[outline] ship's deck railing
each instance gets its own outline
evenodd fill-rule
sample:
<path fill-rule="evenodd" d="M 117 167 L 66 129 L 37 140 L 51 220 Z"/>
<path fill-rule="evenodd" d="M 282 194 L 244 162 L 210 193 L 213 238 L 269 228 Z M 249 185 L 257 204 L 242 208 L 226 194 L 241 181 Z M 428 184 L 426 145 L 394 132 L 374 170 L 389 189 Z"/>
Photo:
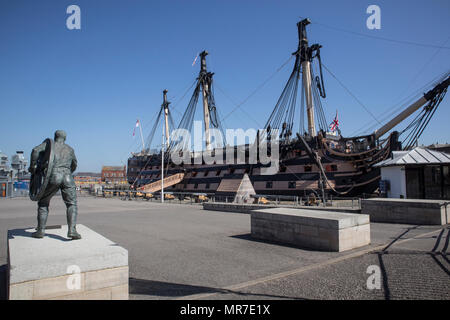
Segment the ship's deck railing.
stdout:
<path fill-rule="evenodd" d="M 347 208 L 360 209 L 360 197 L 339 197 L 331 195 L 327 195 L 324 202 L 322 198 L 311 195 L 299 196 L 287 195 L 254 195 L 253 198 L 258 199 L 254 203 L 262 204 L 281 205 L 304 206 L 338 207 Z"/>

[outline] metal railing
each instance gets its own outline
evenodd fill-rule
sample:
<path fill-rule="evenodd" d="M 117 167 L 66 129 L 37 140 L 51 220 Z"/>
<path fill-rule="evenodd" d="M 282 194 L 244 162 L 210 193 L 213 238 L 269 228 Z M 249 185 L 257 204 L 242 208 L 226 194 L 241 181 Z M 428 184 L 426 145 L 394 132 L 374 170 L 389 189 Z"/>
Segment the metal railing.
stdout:
<path fill-rule="evenodd" d="M 17 198 L 28 197 L 29 195 L 29 190 L 15 186 L 13 181 L 2 181 L 1 183 L 0 198 L 5 198 L 3 199 L 10 198 Z"/>
<path fill-rule="evenodd" d="M 77 192 L 82 196 L 92 196 L 102 198 L 117 198 L 123 200 L 134 200 L 149 201 L 151 202 L 156 201 L 161 202 L 161 192 L 154 193 L 132 190 L 109 189 L 103 190 L 96 190 L 98 191 L 90 190 L 83 189 Z M 211 194 L 204 194 L 181 192 L 164 192 L 164 202 L 173 203 L 197 204 L 201 204 L 202 202 L 209 201 Z"/>
<path fill-rule="evenodd" d="M 252 195 L 246 203 L 250 203 L 262 205 L 300 207 L 309 206 L 342 208 L 361 209 L 361 198 L 357 197 L 339 197 L 329 195 L 326 201 L 314 196 L 297 196 L 275 195 Z M 118 198 L 122 200 L 126 200 L 156 201 L 161 202 L 161 195 L 159 192 L 155 193 L 151 193 L 133 190 L 113 189 L 95 190 L 83 189 L 79 191 L 79 196 L 92 196 L 102 198 Z M 235 196 L 219 196 L 212 193 L 169 192 L 164 192 L 164 201 L 168 203 L 200 204 L 204 202 L 235 203 Z"/>

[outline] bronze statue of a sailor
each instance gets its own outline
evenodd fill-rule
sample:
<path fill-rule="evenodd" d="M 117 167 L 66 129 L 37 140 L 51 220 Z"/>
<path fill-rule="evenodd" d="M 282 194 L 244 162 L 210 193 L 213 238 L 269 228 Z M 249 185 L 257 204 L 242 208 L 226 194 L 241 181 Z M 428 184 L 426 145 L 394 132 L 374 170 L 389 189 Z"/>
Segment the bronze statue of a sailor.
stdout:
<path fill-rule="evenodd" d="M 45 234 L 45 230 L 48 214 L 49 203 L 52 197 L 60 190 L 62 197 L 67 209 L 66 211 L 68 228 L 68 238 L 74 239 L 81 239 L 80 235 L 76 230 L 77 209 L 76 186 L 72 174 L 75 170 L 77 166 L 77 160 L 74 151 L 69 145 L 65 144 L 66 134 L 63 130 L 56 130 L 54 137 L 54 141 L 48 138 L 41 144 L 32 149 L 29 171 L 32 174 L 30 184 L 30 198 L 34 201 L 38 201 L 38 216 L 37 214 L 38 225 L 35 232 L 31 235 L 36 238 L 43 238 Z"/>

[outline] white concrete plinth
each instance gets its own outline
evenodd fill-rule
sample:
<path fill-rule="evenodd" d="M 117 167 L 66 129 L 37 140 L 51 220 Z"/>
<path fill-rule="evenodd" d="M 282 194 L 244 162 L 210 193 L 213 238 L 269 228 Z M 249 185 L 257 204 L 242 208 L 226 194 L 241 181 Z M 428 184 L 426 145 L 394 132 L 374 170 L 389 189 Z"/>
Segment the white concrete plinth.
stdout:
<path fill-rule="evenodd" d="M 431 225 L 444 225 L 450 223 L 450 205 L 448 201 L 444 200 L 413 199 L 372 198 L 374 199 L 361 199 L 361 213 L 370 215 L 370 220 L 374 222 L 397 223 L 408 224 Z"/>
<path fill-rule="evenodd" d="M 328 211 L 319 211 L 300 209 L 278 208 L 256 210 L 251 212 L 251 233 L 252 237 L 259 239 L 291 244 L 302 247 L 327 251 L 337 251 L 339 252 L 349 250 L 370 244 L 370 223 L 368 215 L 345 213 L 340 213 Z"/>
<path fill-rule="evenodd" d="M 128 299 L 128 251 L 83 225 L 78 224 L 77 230 L 83 238 L 79 240 L 68 240 L 67 235 L 67 225 L 47 229 L 45 238 L 37 239 L 30 236 L 36 229 L 16 229 L 8 231 L 8 268 L 7 272 L 8 280 L 8 299 L 13 300 L 23 299 L 27 300 L 58 299 L 95 299 L 99 300 L 112 299 Z"/>

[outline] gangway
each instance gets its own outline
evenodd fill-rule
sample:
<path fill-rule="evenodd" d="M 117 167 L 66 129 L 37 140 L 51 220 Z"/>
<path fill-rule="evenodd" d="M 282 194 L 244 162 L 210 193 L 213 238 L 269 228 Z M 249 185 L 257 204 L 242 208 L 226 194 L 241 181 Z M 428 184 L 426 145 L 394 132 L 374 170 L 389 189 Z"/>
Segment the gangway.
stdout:
<path fill-rule="evenodd" d="M 181 182 L 184 178 L 184 173 L 178 173 L 167 177 L 163 179 L 163 187 L 166 188 L 177 184 Z M 161 190 L 161 180 L 156 181 L 137 188 L 137 190 L 144 192 L 148 192 L 151 193 L 156 192 Z"/>

